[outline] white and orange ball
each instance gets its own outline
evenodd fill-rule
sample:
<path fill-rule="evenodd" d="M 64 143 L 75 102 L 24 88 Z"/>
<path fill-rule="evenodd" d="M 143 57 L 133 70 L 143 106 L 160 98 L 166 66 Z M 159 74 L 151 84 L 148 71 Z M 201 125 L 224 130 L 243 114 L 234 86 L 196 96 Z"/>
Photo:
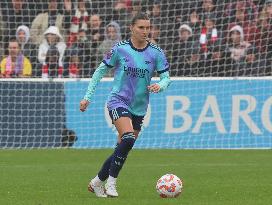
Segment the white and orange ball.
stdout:
<path fill-rule="evenodd" d="M 178 197 L 181 193 L 183 187 L 183 183 L 181 179 L 180 178 L 173 174 L 165 174 L 158 180 L 156 185 L 156 189 L 160 196 L 160 197 L 165 198 L 173 198 Z"/>

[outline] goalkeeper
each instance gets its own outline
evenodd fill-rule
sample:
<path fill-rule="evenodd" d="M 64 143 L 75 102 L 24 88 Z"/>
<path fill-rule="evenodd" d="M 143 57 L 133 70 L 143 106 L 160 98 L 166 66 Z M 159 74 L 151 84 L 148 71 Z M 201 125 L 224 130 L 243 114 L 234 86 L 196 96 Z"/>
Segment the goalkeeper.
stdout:
<path fill-rule="evenodd" d="M 149 102 L 149 92 L 157 93 L 166 89 L 170 83 L 169 72 L 169 65 L 163 51 L 157 46 L 149 42 L 148 38 L 150 31 L 150 19 L 145 13 L 139 13 L 133 18 L 130 26 L 131 34 L 131 39 L 117 43 L 105 57 L 93 75 L 84 98 L 80 103 L 80 110 L 84 112 L 92 100 L 95 89 L 97 85 L 102 78 L 110 69 L 114 69 L 114 77 L 113 86 L 108 98 L 107 105 L 110 116 L 118 132 L 118 142 L 113 154 L 108 157 L 101 168 L 96 177 L 91 180 L 88 186 L 89 191 L 94 192 L 99 197 L 118 197 L 118 193 L 116 189 L 116 183 L 118 175 L 124 163 L 138 136 Z M 151 79 L 155 71 L 159 74 L 160 78 L 159 82 L 150 85 Z M 102 183 L 107 180 L 104 188 Z"/>

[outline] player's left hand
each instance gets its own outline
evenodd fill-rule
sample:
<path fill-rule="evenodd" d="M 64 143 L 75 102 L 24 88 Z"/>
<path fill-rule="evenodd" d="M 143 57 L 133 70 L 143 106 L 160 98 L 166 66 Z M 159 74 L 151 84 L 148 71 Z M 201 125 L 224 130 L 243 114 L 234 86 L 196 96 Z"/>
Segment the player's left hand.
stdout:
<path fill-rule="evenodd" d="M 160 90 L 160 86 L 159 85 L 155 83 L 156 84 L 153 84 L 147 87 L 149 91 L 149 92 L 158 93 Z"/>

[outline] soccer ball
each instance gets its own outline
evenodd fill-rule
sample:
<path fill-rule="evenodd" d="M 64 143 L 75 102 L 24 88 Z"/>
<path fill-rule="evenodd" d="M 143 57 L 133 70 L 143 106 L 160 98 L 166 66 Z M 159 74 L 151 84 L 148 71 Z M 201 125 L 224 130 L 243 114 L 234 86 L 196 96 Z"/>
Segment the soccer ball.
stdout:
<path fill-rule="evenodd" d="M 178 197 L 180 194 L 182 190 L 183 185 L 181 179 L 175 175 L 173 174 L 165 174 L 158 180 L 156 185 L 156 189 L 160 196 L 160 197 L 165 198 L 171 198 Z"/>

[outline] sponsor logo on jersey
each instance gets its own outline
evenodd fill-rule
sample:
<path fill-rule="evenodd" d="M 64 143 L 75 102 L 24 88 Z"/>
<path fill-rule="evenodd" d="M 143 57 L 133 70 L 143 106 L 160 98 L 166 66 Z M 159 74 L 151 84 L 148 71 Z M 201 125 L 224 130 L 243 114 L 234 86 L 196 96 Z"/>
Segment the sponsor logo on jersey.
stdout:
<path fill-rule="evenodd" d="M 124 66 L 124 71 L 126 72 L 127 76 L 138 78 L 144 78 L 146 74 L 150 73 L 149 72 L 149 70 L 147 69 L 137 68 L 128 66 Z"/>

